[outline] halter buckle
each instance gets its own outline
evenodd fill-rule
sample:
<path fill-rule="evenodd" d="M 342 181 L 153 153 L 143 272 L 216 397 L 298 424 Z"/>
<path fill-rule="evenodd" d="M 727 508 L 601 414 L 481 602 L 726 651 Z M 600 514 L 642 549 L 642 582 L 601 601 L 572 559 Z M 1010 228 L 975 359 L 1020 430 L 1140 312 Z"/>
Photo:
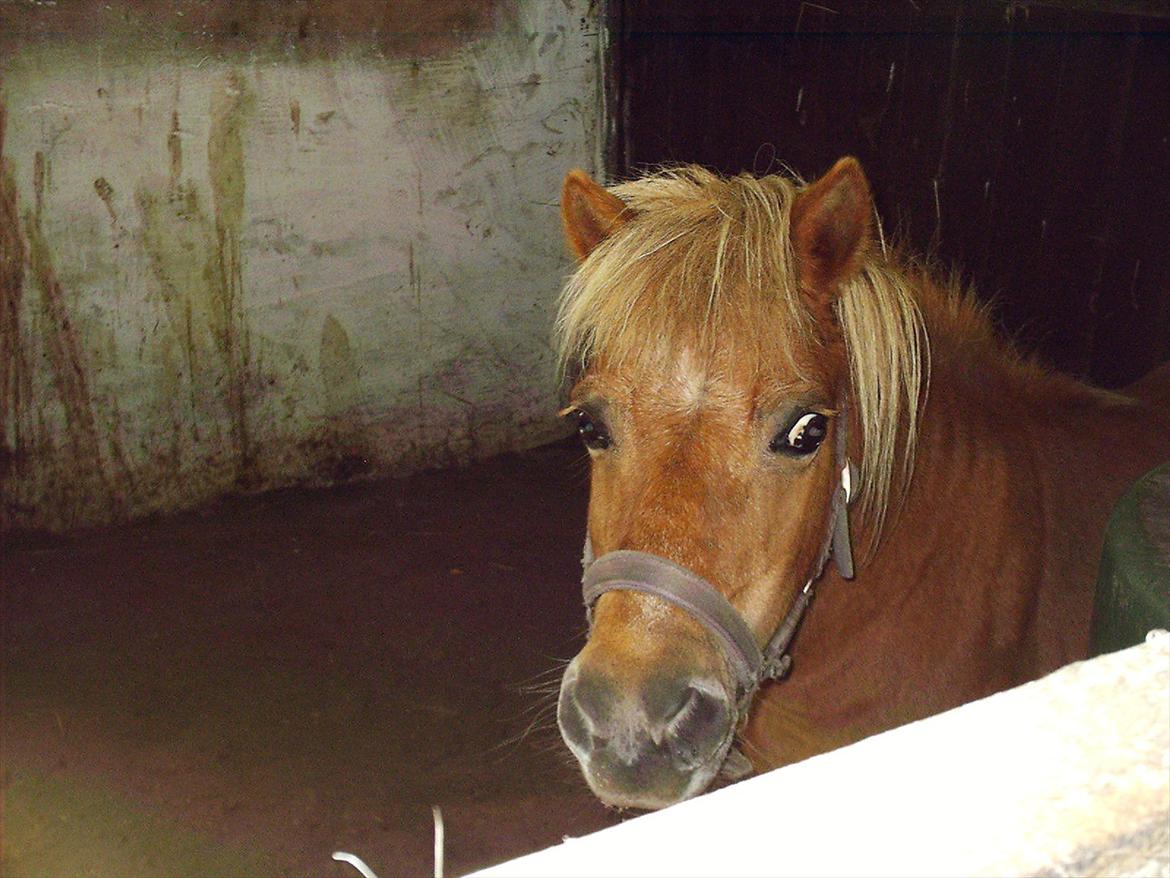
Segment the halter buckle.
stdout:
<path fill-rule="evenodd" d="M 760 676 L 761 682 L 765 680 L 774 680 L 778 681 L 783 679 L 789 674 L 792 664 L 792 657 L 787 653 L 777 658 L 771 659 L 767 659 L 761 667 Z"/>

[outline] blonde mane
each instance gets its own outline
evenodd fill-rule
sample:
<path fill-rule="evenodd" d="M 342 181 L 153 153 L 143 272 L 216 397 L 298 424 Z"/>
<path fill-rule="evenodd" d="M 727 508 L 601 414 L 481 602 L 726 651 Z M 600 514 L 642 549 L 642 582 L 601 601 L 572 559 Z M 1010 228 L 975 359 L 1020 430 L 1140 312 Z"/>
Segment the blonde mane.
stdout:
<path fill-rule="evenodd" d="M 758 347 L 759 362 L 780 355 L 799 376 L 798 350 L 817 349 L 822 343 L 797 283 L 794 253 L 789 233 L 790 211 L 802 181 L 780 176 L 723 178 L 695 165 L 660 172 L 609 190 L 628 205 L 632 218 L 594 250 L 565 285 L 556 322 L 556 342 L 563 373 L 583 369 L 599 355 L 614 364 L 641 358 L 655 339 L 672 339 L 708 351 L 727 338 Z M 868 525 L 869 553 L 876 547 L 888 510 L 904 496 L 913 466 L 919 415 L 928 379 L 928 351 L 923 324 L 909 277 L 878 252 L 868 257 L 859 273 L 844 284 L 835 306 L 848 352 L 852 404 L 861 435 L 859 513 Z"/>

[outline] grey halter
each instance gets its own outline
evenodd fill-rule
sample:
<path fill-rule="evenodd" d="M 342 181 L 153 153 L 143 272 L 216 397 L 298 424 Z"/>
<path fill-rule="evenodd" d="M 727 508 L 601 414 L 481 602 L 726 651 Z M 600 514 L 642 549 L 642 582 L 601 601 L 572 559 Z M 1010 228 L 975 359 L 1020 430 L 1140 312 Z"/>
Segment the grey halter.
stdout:
<path fill-rule="evenodd" d="M 751 630 L 739 612 L 712 584 L 687 568 L 654 554 L 630 550 L 617 550 L 594 559 L 590 538 L 586 536 L 583 559 L 583 595 L 589 622 L 592 628 L 594 604 L 604 593 L 617 590 L 640 592 L 658 597 L 688 612 L 714 636 L 737 682 L 739 708 L 745 709 L 760 684 L 766 680 L 783 678 L 792 664 L 788 648 L 812 597 L 813 586 L 832 554 L 842 578 L 851 579 L 854 574 L 848 519 L 848 505 L 856 490 L 853 468 L 846 454 L 846 413 L 841 411 L 836 438 L 836 466 L 838 481 L 831 500 L 829 524 L 818 558 L 807 581 L 764 650 L 760 649 Z"/>

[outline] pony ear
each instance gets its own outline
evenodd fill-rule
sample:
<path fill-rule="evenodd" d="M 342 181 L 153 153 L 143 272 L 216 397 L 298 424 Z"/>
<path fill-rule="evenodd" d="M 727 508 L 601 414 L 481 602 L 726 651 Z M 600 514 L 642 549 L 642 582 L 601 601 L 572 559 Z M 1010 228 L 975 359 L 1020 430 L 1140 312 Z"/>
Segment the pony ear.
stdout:
<path fill-rule="evenodd" d="M 573 169 L 566 176 L 562 187 L 561 212 L 566 241 L 579 260 L 583 259 L 608 236 L 625 222 L 629 214 L 625 203 L 598 184 L 583 170 Z"/>
<path fill-rule="evenodd" d="M 791 236 L 798 261 L 800 278 L 805 292 L 828 303 L 837 297 L 839 284 L 859 269 L 870 238 L 872 206 L 869 184 L 857 160 L 851 156 L 840 159 L 823 177 L 801 190 L 791 208 Z"/>

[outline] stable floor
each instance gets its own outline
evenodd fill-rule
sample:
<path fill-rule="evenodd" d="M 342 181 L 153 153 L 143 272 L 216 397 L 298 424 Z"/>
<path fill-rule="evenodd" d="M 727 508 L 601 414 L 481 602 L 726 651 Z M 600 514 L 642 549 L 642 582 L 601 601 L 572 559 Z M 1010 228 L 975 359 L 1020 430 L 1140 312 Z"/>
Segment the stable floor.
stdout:
<path fill-rule="evenodd" d="M 353 867 L 330 859 L 334 850 L 355 852 L 381 877 L 432 874 L 432 805 L 441 806 L 445 825 L 446 875 L 456 875 L 610 825 L 619 818 L 592 798 L 560 742 L 552 712 L 559 667 L 581 644 L 585 626 L 577 582 L 587 489 L 585 462 L 577 444 L 564 443 L 455 470 L 319 492 L 285 492 L 223 503 L 183 516 L 65 538 L 16 538 L 0 546 L 2 605 L 2 869 L 5 876 L 358 876 Z"/>

